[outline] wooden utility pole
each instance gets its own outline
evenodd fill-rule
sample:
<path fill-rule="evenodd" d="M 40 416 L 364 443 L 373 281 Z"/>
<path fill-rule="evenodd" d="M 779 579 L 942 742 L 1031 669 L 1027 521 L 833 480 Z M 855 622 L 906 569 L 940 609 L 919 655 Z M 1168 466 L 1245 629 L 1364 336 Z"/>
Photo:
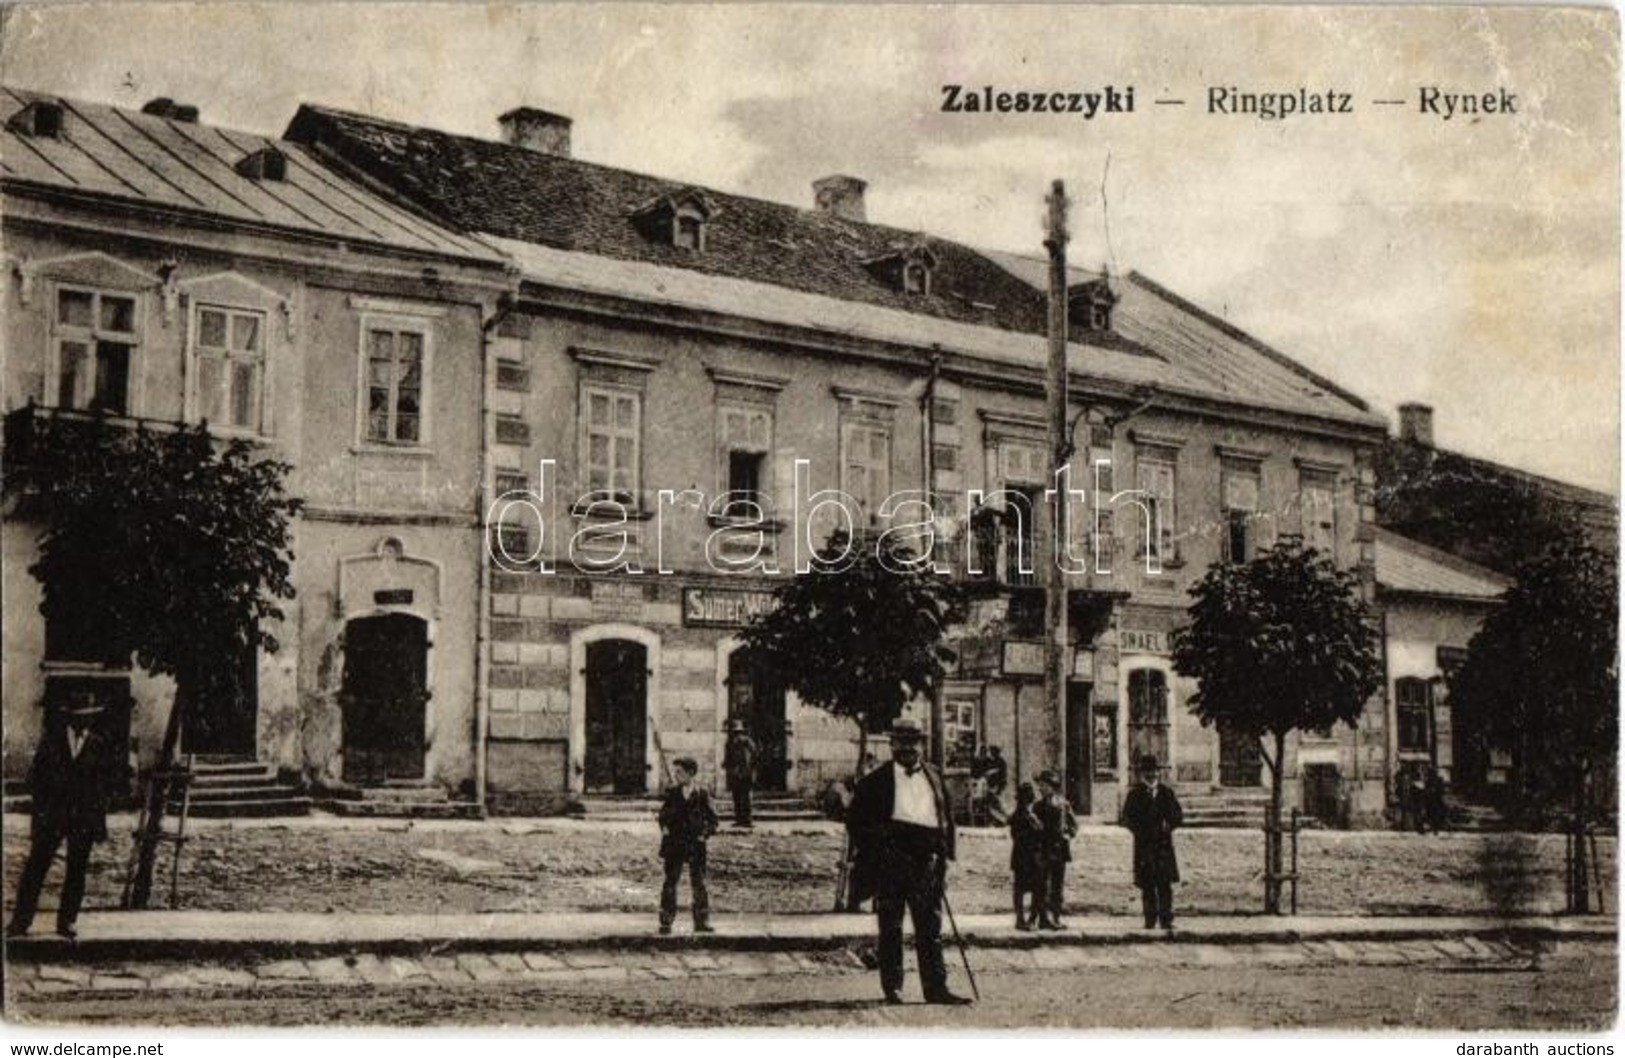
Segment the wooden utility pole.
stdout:
<path fill-rule="evenodd" d="M 1049 256 L 1047 402 L 1046 417 L 1051 476 L 1049 483 L 1051 540 L 1045 565 L 1046 632 L 1045 701 L 1052 720 L 1052 742 L 1050 755 L 1061 775 L 1063 791 L 1075 791 L 1067 755 L 1068 744 L 1066 691 L 1068 672 L 1066 584 L 1060 560 L 1065 525 L 1064 506 L 1067 501 L 1058 472 L 1069 460 L 1067 429 L 1067 326 L 1068 322 L 1066 245 L 1069 237 L 1067 230 L 1067 201 L 1062 180 L 1054 180 L 1048 201 L 1048 220 L 1045 244 Z"/>

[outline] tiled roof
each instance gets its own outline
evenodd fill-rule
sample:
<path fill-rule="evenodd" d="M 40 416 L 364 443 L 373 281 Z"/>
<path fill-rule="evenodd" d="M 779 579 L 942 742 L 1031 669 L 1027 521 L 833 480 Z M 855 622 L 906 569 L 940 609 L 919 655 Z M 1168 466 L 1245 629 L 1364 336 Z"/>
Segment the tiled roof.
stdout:
<path fill-rule="evenodd" d="M 1241 401 L 1259 400 L 1311 414 L 1327 413 L 1339 416 L 1370 411 L 1365 401 L 1312 372 L 1225 321 L 1209 313 L 1143 275 L 1133 272 L 1111 284 L 1120 299 L 1113 313 L 1113 329 L 1130 342 L 1155 351 L 1201 389 Z M 1018 255 L 984 250 L 992 258 L 1037 289 L 1047 289 L 1047 261 Z M 1072 269 L 1068 281 L 1073 286 L 1101 278 L 1098 273 Z M 1371 415 L 1373 424 L 1382 421 Z"/>
<path fill-rule="evenodd" d="M 935 341 L 964 351 L 1001 349 L 1013 360 L 1030 364 L 1046 327 L 1044 263 L 879 225 L 848 221 L 829 213 L 733 195 L 478 138 L 455 135 L 310 104 L 299 109 L 287 137 L 316 146 L 319 157 L 362 179 L 382 184 L 462 231 L 485 233 L 527 271 L 545 267 L 594 289 L 788 322 L 797 319 L 923 346 Z M 1133 274 L 1120 287 L 1113 332 L 1074 336 L 1073 370 L 1118 382 L 1374 427 L 1385 425 L 1363 402 L 1144 278 Z M 636 217 L 650 201 L 698 192 L 715 211 L 701 254 L 649 236 Z M 880 280 L 864 262 L 925 238 L 938 260 L 929 297 L 905 293 Z M 992 329 L 1015 333 L 1001 340 Z"/>
<path fill-rule="evenodd" d="M 1427 595 L 1485 602 L 1497 599 L 1512 584 L 1508 578 L 1444 552 L 1383 529 L 1377 529 L 1375 543 L 1377 584 L 1386 592 Z"/>
<path fill-rule="evenodd" d="M 25 194 L 29 189 L 102 198 L 239 223 L 322 235 L 328 238 L 416 252 L 497 262 L 498 258 L 477 239 L 447 229 L 336 176 L 309 156 L 307 148 L 261 136 L 12 88 L 0 87 L 0 188 Z M 21 135 L 6 123 L 35 100 L 61 103 L 67 119 L 59 137 Z M 243 157 L 266 148 L 281 150 L 287 160 L 285 181 L 252 180 L 234 168 Z"/>
<path fill-rule="evenodd" d="M 832 214 L 712 190 L 496 142 L 416 127 L 325 107 L 303 105 L 286 132 L 290 139 L 319 145 L 368 178 L 377 180 L 459 229 L 551 247 L 777 285 L 952 320 L 1030 332 L 1044 328 L 1044 297 L 976 252 L 946 240 L 926 239 L 937 258 L 929 295 L 906 294 L 883 281 L 864 264 L 921 240 L 920 233 L 846 220 Z M 652 201 L 700 191 L 715 213 L 706 230 L 706 250 L 698 253 L 649 236 L 636 218 Z"/>

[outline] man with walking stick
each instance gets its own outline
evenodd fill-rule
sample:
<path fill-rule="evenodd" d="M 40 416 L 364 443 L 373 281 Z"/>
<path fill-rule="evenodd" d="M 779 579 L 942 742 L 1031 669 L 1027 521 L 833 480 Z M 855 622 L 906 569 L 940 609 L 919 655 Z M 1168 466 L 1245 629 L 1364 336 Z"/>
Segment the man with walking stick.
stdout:
<path fill-rule="evenodd" d="M 875 769 L 858 781 L 846 823 L 855 852 L 854 889 L 859 878 L 873 887 L 878 924 L 878 956 L 885 1003 L 900 1004 L 904 979 L 902 921 L 905 907 L 913 923 L 916 955 L 925 1002 L 959 1006 L 973 1001 L 950 992 L 941 941 L 947 862 L 955 856 L 955 832 L 942 775 L 922 762 L 923 733 L 916 722 L 900 719 L 891 729 L 892 763 Z"/>

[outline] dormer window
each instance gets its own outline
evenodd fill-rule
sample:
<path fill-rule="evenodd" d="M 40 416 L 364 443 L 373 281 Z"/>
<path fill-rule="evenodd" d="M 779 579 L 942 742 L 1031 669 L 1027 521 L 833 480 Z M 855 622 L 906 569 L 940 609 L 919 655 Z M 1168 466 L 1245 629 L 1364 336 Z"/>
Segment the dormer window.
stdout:
<path fill-rule="evenodd" d="M 703 250 L 704 229 L 702 217 L 692 214 L 684 213 L 676 216 L 673 222 L 673 244 L 679 248 L 696 251 Z"/>
<path fill-rule="evenodd" d="M 1109 279 L 1102 278 L 1073 286 L 1068 292 L 1069 310 L 1069 323 L 1082 332 L 1102 333 L 1112 330 L 1113 309 L 1119 297 L 1110 289 Z"/>
<path fill-rule="evenodd" d="M 62 104 L 54 101 L 37 100 L 28 104 L 7 122 L 8 129 L 21 135 L 39 138 L 60 139 L 65 125 L 65 110 Z"/>
<path fill-rule="evenodd" d="M 287 164 L 286 156 L 277 148 L 268 146 L 248 154 L 237 162 L 235 168 L 242 175 L 254 180 L 282 182 L 286 180 Z"/>
<path fill-rule="evenodd" d="M 922 241 L 897 248 L 892 252 L 864 261 L 864 266 L 874 275 L 893 289 L 906 294 L 925 296 L 931 293 L 932 274 L 938 262 L 936 254 Z"/>
<path fill-rule="evenodd" d="M 691 190 L 661 197 L 640 208 L 634 215 L 634 222 L 643 234 L 652 240 L 667 242 L 676 248 L 698 253 L 706 249 L 708 223 L 715 217 L 718 211 L 703 194 Z"/>

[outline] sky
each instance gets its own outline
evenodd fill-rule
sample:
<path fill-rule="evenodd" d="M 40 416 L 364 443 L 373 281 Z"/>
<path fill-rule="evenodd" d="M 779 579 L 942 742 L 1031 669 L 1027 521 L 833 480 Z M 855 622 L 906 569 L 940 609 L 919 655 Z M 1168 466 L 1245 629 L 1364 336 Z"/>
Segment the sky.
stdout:
<path fill-rule="evenodd" d="M 1434 405 L 1438 444 L 1618 494 L 1620 329 L 1619 39 L 1613 12 L 1570 8 L 1199 7 L 523 4 L 96 4 L 29 6 L 10 13 L 0 45 L 0 78 L 11 85 L 134 107 L 159 94 L 200 106 L 204 122 L 276 135 L 304 100 L 494 139 L 497 114 L 524 103 L 572 116 L 575 157 L 743 194 L 810 206 L 812 180 L 838 171 L 867 179 L 870 220 L 1042 257 L 1044 196 L 1052 179 L 1065 179 L 1072 202 L 1071 263 L 1149 275 L 1363 397 L 1388 417 L 1406 400 Z M 943 84 L 1066 92 L 1135 87 L 1134 113 L 1096 115 L 942 113 Z M 1251 92 L 1347 92 L 1355 112 L 1276 119 L 1209 112 L 1210 88 Z M 1512 93 L 1516 113 L 1450 118 L 1420 111 L 1427 87 L 1455 93 Z"/>

